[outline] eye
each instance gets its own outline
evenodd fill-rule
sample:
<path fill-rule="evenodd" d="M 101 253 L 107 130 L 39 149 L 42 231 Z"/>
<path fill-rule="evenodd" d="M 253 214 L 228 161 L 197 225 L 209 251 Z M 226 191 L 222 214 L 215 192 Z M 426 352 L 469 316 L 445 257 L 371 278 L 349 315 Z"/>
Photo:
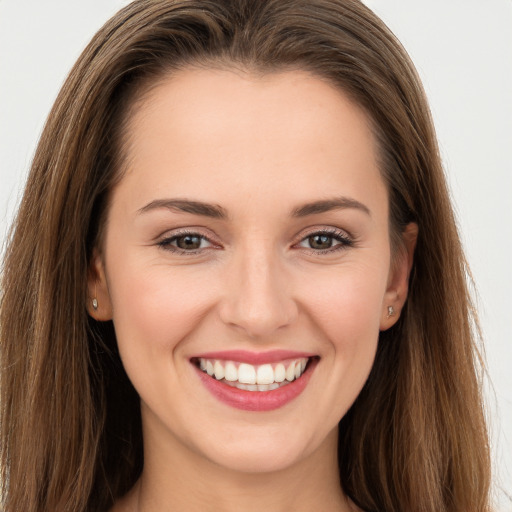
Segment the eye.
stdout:
<path fill-rule="evenodd" d="M 336 251 L 337 250 L 352 246 L 353 242 L 345 233 L 340 230 L 325 230 L 316 232 L 310 234 L 299 242 L 298 246 L 319 253 Z"/>
<path fill-rule="evenodd" d="M 328 249 L 332 247 L 335 241 L 333 236 L 324 234 L 315 234 L 307 238 L 307 242 L 310 248 L 318 250 L 323 250 Z"/>
<path fill-rule="evenodd" d="M 202 237 L 197 235 L 182 235 L 177 237 L 176 237 L 171 241 L 171 245 L 175 245 L 179 248 L 183 250 L 196 250 L 202 248 L 209 243 Z"/>
<path fill-rule="evenodd" d="M 179 233 L 164 239 L 158 242 L 158 246 L 166 250 L 181 253 L 192 253 L 200 251 L 203 249 L 207 249 L 213 246 L 212 242 L 204 236 L 197 233 Z"/>

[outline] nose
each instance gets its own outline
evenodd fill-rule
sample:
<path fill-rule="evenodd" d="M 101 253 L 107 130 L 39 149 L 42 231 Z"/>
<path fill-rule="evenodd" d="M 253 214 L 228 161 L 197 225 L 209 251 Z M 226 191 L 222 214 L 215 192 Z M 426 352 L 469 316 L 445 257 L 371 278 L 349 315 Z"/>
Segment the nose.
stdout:
<path fill-rule="evenodd" d="M 256 252 L 248 250 L 234 256 L 229 269 L 224 292 L 224 298 L 220 306 L 220 317 L 225 324 L 242 331 L 250 338 L 261 338 L 269 337 L 277 331 L 292 324 L 298 315 L 298 307 L 292 296 L 290 280 L 278 257 L 272 250 L 259 248 Z"/>

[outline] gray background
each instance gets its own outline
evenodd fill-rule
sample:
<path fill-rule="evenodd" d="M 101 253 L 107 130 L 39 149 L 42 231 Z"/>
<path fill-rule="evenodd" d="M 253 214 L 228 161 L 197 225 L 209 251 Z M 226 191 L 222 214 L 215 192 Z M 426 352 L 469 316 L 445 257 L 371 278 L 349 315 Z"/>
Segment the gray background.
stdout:
<path fill-rule="evenodd" d="M 403 43 L 418 68 L 429 97 L 438 133 L 442 155 L 457 212 L 463 239 L 479 293 L 478 302 L 484 333 L 491 384 L 487 386 L 488 415 L 491 424 L 495 471 L 496 497 L 499 512 L 512 512 L 512 481 L 512 341 L 510 335 L 512 324 L 512 202 L 510 198 L 512 191 L 512 0 L 366 0 L 367 4 L 379 14 Z M 107 18 L 128 2 L 121 0 L 0 0 L 0 239 L 2 243 L 16 207 L 45 118 L 66 75 L 86 43 Z"/>

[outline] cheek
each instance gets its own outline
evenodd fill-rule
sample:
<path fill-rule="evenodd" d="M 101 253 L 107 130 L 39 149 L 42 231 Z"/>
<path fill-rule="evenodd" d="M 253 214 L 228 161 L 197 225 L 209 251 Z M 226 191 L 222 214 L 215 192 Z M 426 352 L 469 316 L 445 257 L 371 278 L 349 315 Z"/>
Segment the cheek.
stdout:
<path fill-rule="evenodd" d="M 332 384 L 344 389 L 343 400 L 349 400 L 341 405 L 343 412 L 356 397 L 367 378 L 373 364 L 378 341 L 383 299 L 386 288 L 387 274 L 384 267 L 361 266 L 357 268 L 345 269 L 337 274 L 333 274 L 323 287 L 319 281 L 315 287 L 315 294 L 310 297 L 310 316 L 315 322 L 317 330 L 323 334 L 326 366 L 331 365 L 330 370 L 335 376 Z M 320 288 L 328 289 L 326 293 L 319 293 Z M 384 272 L 378 269 L 384 268 Z"/>
<path fill-rule="evenodd" d="M 326 278 L 324 285 L 318 282 L 314 289 L 314 295 L 310 301 L 311 306 L 315 311 L 314 315 L 322 326 L 332 335 L 331 339 L 342 339 L 349 343 L 357 344 L 360 337 L 369 332 L 378 333 L 382 309 L 382 305 L 386 287 L 387 273 L 377 267 L 361 266 L 357 268 L 343 269 L 338 273 L 334 272 Z"/>
<path fill-rule="evenodd" d="M 111 270 L 111 296 L 113 307 L 113 319 L 120 356 L 127 374 L 143 400 L 154 410 L 169 410 L 168 397 L 172 396 L 177 400 L 175 390 L 180 388 L 180 378 L 183 368 L 183 357 L 179 357 L 191 336 L 211 308 L 212 292 L 203 280 L 197 278 L 186 269 L 182 268 L 172 270 L 164 265 L 139 264 L 126 260 Z"/>
<path fill-rule="evenodd" d="M 141 265 L 134 262 L 126 262 L 111 271 L 111 282 L 116 284 L 110 290 L 113 307 L 113 318 L 120 350 L 125 359 L 129 357 L 140 357 L 142 352 L 158 354 L 163 350 L 170 352 L 200 323 L 212 300 L 213 292 L 202 276 L 195 276 L 191 268 L 170 269 L 162 265 Z"/>
<path fill-rule="evenodd" d="M 324 304 L 321 320 L 324 327 L 324 333 L 329 343 L 329 356 L 325 358 L 325 371 L 332 376 L 326 384 L 324 408 L 329 411 L 332 424 L 337 424 L 347 412 L 357 398 L 367 380 L 373 366 L 379 338 L 379 330 L 383 287 L 379 279 L 372 280 L 366 275 L 358 279 L 354 276 L 343 281 L 343 287 L 338 288 L 330 294 L 329 301 Z M 318 398 L 319 404 L 323 399 L 323 395 Z"/>

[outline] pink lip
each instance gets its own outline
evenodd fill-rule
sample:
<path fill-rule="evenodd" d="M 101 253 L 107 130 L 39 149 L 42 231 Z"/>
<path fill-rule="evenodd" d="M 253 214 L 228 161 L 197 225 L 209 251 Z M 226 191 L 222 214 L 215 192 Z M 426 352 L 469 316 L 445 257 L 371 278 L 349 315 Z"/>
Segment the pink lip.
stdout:
<path fill-rule="evenodd" d="M 241 350 L 233 350 L 229 351 L 225 351 L 209 352 L 195 355 L 193 359 L 197 359 L 202 358 L 241 362 L 256 365 L 270 363 L 292 359 L 309 358 L 313 357 L 316 355 L 311 353 L 283 350 L 277 350 L 262 352 L 253 352 Z"/>
<path fill-rule="evenodd" d="M 205 387 L 220 401 L 232 407 L 248 411 L 270 411 L 282 407 L 300 395 L 307 385 L 312 374 L 319 360 L 315 358 L 310 360 L 305 372 L 297 379 L 290 383 L 275 390 L 259 392 L 260 391 L 247 391 L 232 387 L 219 381 L 205 373 L 195 366 L 197 373 Z M 228 357 L 227 359 L 236 360 L 241 359 Z M 211 358 L 204 355 L 198 357 Z"/>

